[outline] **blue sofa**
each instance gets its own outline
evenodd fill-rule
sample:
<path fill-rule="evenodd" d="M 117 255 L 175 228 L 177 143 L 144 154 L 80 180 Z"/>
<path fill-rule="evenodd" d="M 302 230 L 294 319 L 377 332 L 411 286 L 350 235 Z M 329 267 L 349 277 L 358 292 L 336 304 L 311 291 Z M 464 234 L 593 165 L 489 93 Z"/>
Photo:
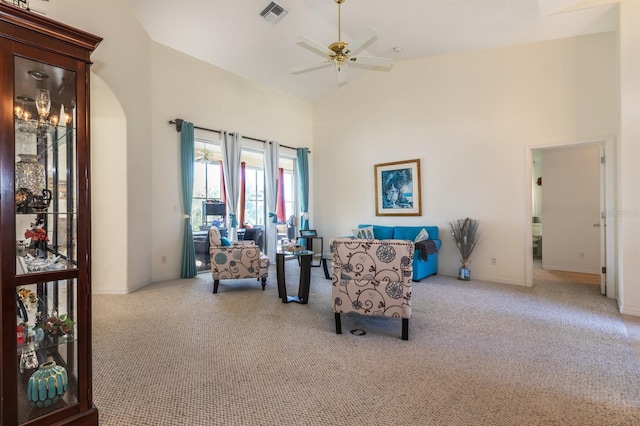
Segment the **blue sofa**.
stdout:
<path fill-rule="evenodd" d="M 358 228 L 363 228 L 373 226 L 373 231 L 375 239 L 393 239 L 414 241 L 417 236 L 424 227 L 429 235 L 429 239 L 434 241 L 437 249 L 439 250 L 441 246 L 441 242 L 439 239 L 437 226 L 387 226 L 360 224 Z M 437 274 L 438 270 L 438 253 L 428 255 L 426 262 L 420 258 L 420 254 L 417 249 L 414 254 L 413 267 L 413 281 L 418 281 L 430 275 Z"/>

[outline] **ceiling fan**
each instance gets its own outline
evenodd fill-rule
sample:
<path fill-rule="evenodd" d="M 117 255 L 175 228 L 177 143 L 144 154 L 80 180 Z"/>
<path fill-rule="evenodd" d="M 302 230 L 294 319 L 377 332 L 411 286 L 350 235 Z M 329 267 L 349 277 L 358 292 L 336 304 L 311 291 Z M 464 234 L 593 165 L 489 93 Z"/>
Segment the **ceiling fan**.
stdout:
<path fill-rule="evenodd" d="M 292 69 L 292 73 L 296 74 L 327 66 L 331 64 L 335 65 L 337 75 L 337 79 L 339 84 L 345 83 L 347 79 L 345 67 L 346 63 L 351 63 L 368 66 L 389 68 L 393 63 L 393 59 L 380 57 L 360 56 L 356 54 L 360 51 L 375 38 L 378 32 L 375 28 L 369 27 L 352 41 L 351 45 L 341 40 L 341 5 L 346 0 L 334 0 L 338 5 L 338 41 L 331 44 L 327 47 L 306 36 L 298 36 L 298 44 L 304 45 L 319 54 L 327 58 L 321 62 L 305 65 Z"/>

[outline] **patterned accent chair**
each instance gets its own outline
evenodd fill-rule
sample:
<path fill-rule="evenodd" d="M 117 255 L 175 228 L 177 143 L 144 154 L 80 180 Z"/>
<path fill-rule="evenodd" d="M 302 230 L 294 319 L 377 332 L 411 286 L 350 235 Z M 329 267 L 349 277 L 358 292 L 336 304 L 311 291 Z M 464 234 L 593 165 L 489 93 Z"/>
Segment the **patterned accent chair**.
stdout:
<path fill-rule="evenodd" d="M 408 340 L 408 322 L 411 315 L 411 294 L 414 250 L 414 243 L 406 240 L 372 240 L 345 238 L 333 238 L 330 244 L 333 265 L 332 282 L 332 302 L 335 319 L 336 333 L 341 335 L 341 313 L 355 312 L 360 314 L 402 318 L 402 340 Z"/>
<path fill-rule="evenodd" d="M 256 246 L 254 241 L 241 241 L 224 245 L 219 229 L 213 225 L 209 231 L 210 248 L 209 251 L 212 276 L 214 281 L 213 293 L 217 293 L 219 283 L 221 279 L 240 279 L 255 278 L 259 281 L 261 281 L 263 291 L 266 285 L 266 280 L 268 276 L 269 258 L 261 252 L 258 246 Z"/>

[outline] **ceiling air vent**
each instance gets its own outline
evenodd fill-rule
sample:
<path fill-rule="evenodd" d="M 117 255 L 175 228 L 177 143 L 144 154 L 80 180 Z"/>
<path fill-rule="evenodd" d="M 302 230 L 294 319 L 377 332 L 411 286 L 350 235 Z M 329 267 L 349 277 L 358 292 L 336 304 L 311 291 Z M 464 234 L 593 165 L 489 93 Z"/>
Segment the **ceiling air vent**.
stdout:
<path fill-rule="evenodd" d="M 273 2 L 271 2 L 267 7 L 260 12 L 260 16 L 261 16 L 267 21 L 273 24 L 275 24 L 287 15 L 288 11 L 281 6 Z"/>

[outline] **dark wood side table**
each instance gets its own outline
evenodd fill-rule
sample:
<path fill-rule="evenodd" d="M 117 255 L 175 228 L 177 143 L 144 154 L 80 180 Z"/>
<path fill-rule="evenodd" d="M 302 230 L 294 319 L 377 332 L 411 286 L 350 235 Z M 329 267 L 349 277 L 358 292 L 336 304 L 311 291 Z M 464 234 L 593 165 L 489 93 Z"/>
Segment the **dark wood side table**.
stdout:
<path fill-rule="evenodd" d="M 329 251 L 328 253 L 322 253 L 315 256 L 319 256 L 321 260 L 321 264 L 323 268 L 324 274 L 326 279 L 331 279 L 331 275 L 330 275 L 327 262 L 332 260 L 332 255 Z"/>
<path fill-rule="evenodd" d="M 302 304 L 307 304 L 309 295 L 311 268 L 311 259 L 313 255 L 313 251 L 307 250 L 295 251 L 297 252 L 280 251 L 276 252 L 276 262 L 277 276 L 278 294 L 283 303 L 287 303 L 294 302 Z M 296 258 L 299 260 L 300 268 L 300 276 L 297 296 L 287 296 L 286 290 L 285 271 L 285 263 L 287 256 L 291 259 Z"/>

